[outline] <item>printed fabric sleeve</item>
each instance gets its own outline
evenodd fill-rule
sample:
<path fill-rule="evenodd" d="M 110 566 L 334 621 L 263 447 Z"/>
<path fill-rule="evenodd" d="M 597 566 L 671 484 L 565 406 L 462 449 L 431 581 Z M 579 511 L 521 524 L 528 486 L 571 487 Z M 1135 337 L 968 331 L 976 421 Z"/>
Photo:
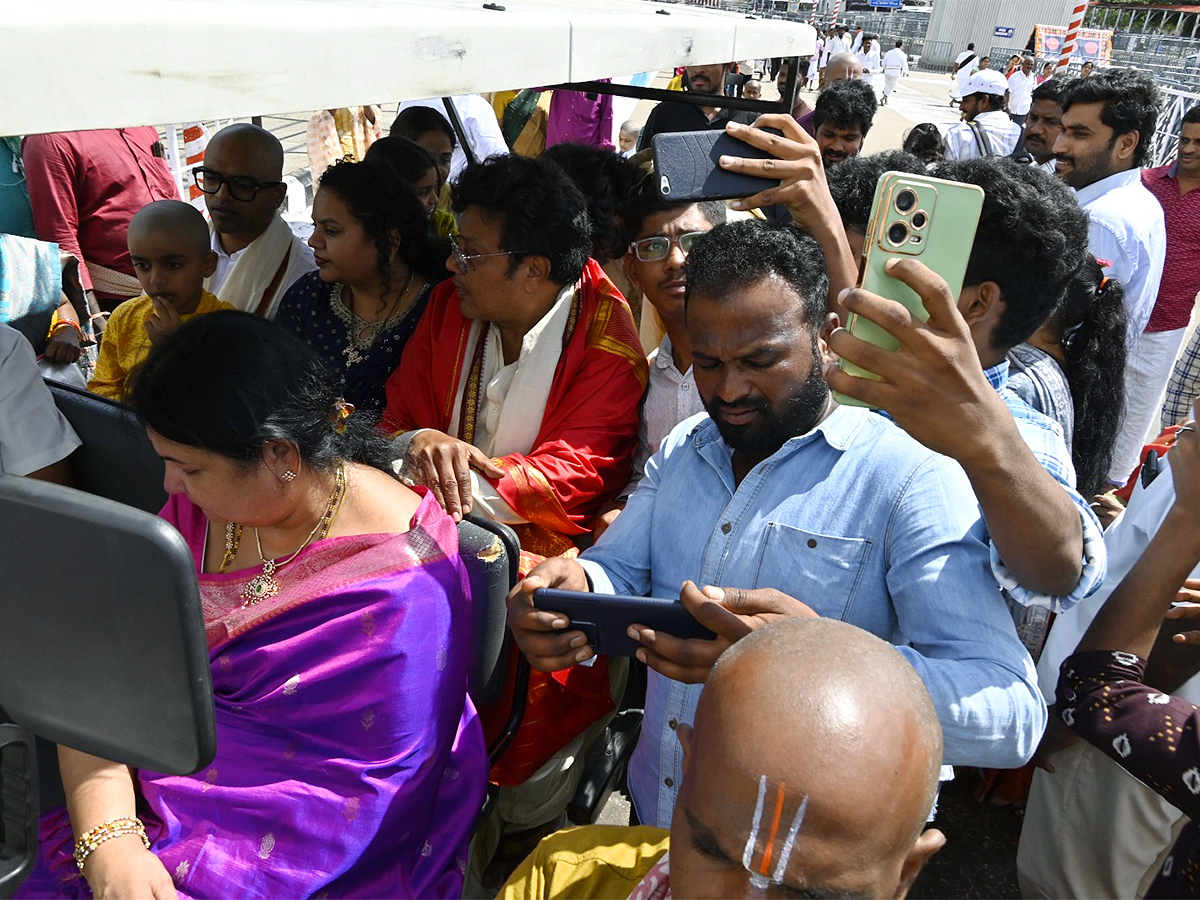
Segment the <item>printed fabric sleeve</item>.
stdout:
<path fill-rule="evenodd" d="M 1064 724 L 1113 759 L 1128 772 L 1194 820 L 1200 817 L 1200 739 L 1197 732 L 1200 709 L 1187 701 L 1157 691 L 1143 682 L 1146 661 L 1134 654 L 1120 651 L 1088 651 L 1068 657 L 1061 665 L 1056 708 Z"/>

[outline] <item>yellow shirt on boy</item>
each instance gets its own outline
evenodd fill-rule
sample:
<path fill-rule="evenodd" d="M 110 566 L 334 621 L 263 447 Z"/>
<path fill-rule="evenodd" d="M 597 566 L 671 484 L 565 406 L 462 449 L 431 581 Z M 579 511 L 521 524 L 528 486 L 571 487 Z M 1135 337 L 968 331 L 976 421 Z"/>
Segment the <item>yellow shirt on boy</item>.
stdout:
<path fill-rule="evenodd" d="M 144 294 L 119 304 L 111 315 L 104 333 L 98 360 L 88 389 L 92 392 L 116 401 L 122 402 L 131 384 L 131 377 L 137 368 L 146 361 L 152 346 L 144 326 L 154 314 L 153 302 L 148 295 Z M 185 323 L 199 315 L 221 310 L 234 310 L 233 306 L 221 300 L 211 293 L 205 290 L 194 312 L 179 317 Z"/>

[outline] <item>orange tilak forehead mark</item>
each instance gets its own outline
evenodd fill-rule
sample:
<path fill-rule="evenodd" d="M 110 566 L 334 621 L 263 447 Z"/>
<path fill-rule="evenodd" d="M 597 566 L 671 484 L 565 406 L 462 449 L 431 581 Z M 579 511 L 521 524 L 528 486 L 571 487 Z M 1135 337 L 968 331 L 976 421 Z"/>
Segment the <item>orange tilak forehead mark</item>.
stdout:
<path fill-rule="evenodd" d="M 773 848 L 777 834 L 782 812 L 786 788 L 786 783 L 782 781 L 777 789 L 775 809 L 770 830 L 764 850 L 760 873 L 765 876 L 769 874 Z"/>
<path fill-rule="evenodd" d="M 776 790 L 775 807 L 771 825 L 765 842 L 762 861 L 757 872 L 751 865 L 759 834 L 766 800 L 767 776 L 763 774 L 760 778 L 754 816 L 743 854 L 742 865 L 750 875 L 750 885 L 762 891 L 772 883 L 781 883 L 809 804 L 809 798 L 804 795 L 793 818 L 779 855 L 778 861 L 772 873 L 770 869 L 786 796 L 786 783 L 780 782 Z"/>

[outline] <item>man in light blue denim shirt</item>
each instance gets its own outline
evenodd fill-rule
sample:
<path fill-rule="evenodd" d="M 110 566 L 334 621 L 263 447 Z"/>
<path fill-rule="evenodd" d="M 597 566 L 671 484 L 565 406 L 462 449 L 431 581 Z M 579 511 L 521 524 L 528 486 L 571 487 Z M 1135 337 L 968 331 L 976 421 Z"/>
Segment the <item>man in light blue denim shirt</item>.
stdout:
<path fill-rule="evenodd" d="M 825 348 L 816 331 L 824 314 L 827 284 L 822 253 L 813 240 L 794 230 L 741 221 L 696 240 L 689 261 L 688 323 L 697 383 L 711 416 L 696 416 L 675 429 L 647 465 L 645 478 L 612 528 L 578 561 L 554 559 L 540 565 L 510 599 L 510 624 L 523 651 L 537 668 L 558 669 L 587 659 L 592 651 L 561 615 L 530 610 L 527 593 L 538 585 L 672 598 L 686 581 L 735 589 L 776 589 L 800 612 L 842 619 L 898 643 L 929 689 L 944 730 L 947 763 L 1015 767 L 1030 757 L 1044 728 L 1046 716 L 1029 655 L 1019 641 L 990 568 L 977 502 L 961 466 L 919 445 L 888 420 L 866 410 L 834 405 L 821 374 Z M 674 729 L 691 721 L 701 689 L 651 671 L 641 739 L 630 766 L 629 783 L 640 820 L 664 825 L 670 821 L 682 764 Z"/>

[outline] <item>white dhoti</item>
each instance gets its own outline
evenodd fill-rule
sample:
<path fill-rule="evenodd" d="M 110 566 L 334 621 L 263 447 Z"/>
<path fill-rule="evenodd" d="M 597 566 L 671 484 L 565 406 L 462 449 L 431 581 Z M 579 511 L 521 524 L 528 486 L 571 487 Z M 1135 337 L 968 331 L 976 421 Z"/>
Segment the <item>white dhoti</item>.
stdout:
<path fill-rule="evenodd" d="M 898 73 L 894 75 L 885 73 L 884 77 L 883 92 L 883 96 L 888 97 L 894 93 L 902 76 Z"/>
<path fill-rule="evenodd" d="M 1156 436 L 1159 430 L 1157 420 L 1179 349 L 1187 332 L 1186 328 L 1160 332 L 1143 332 L 1129 351 L 1125 371 L 1126 402 L 1124 415 L 1115 444 L 1108 480 L 1123 485 L 1137 464 L 1147 439 Z"/>
<path fill-rule="evenodd" d="M 1023 898 L 1093 897 L 1125 898 L 1142 897 L 1153 880 L 1188 817 L 1127 773 L 1104 753 L 1081 741 L 1052 757 L 1055 773 L 1036 770 L 1026 810 L 1017 857 L 1018 880 Z"/>

